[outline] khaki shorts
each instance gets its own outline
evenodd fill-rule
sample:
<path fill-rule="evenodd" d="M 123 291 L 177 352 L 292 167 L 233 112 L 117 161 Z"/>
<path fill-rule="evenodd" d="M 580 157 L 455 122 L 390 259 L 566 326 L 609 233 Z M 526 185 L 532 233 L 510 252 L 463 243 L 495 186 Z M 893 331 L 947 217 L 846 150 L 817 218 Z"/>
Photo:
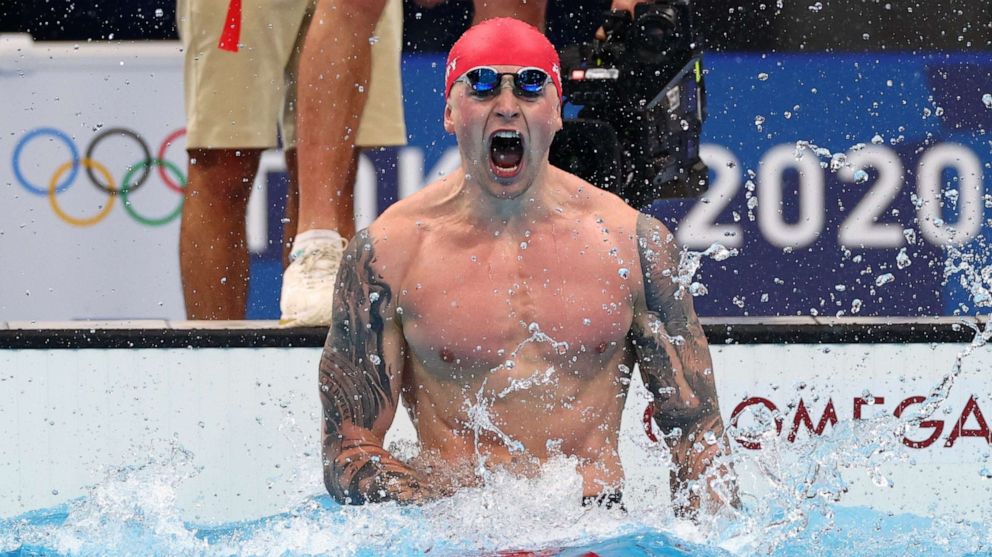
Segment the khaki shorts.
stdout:
<path fill-rule="evenodd" d="M 229 0 L 177 0 L 177 23 L 184 50 L 184 86 L 188 148 L 271 148 L 277 145 L 277 130 L 281 128 L 283 147 L 292 147 L 296 144 L 295 101 L 298 54 L 317 0 L 243 0 L 238 53 L 217 48 L 228 11 Z M 355 141 L 360 147 L 405 145 L 406 132 L 403 115 L 400 64 L 402 36 L 402 0 L 389 0 L 376 28 L 377 40 L 372 48 L 372 72 L 367 101 Z"/>

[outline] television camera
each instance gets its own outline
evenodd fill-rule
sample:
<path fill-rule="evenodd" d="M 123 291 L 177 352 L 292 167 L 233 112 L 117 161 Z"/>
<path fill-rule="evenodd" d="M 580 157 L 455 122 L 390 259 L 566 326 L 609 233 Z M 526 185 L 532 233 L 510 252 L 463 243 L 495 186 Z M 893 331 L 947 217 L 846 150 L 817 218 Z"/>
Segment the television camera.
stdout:
<path fill-rule="evenodd" d="M 633 15 L 626 11 L 608 11 L 603 26 L 607 39 L 567 47 L 561 55 L 564 104 L 578 109 L 576 117 L 567 117 L 551 148 L 550 162 L 618 195 L 635 208 L 644 208 L 657 199 L 698 196 L 707 189 L 708 169 L 699 157 L 700 134 L 706 111 L 700 47 L 695 39 L 689 0 L 655 0 L 637 5 Z"/>

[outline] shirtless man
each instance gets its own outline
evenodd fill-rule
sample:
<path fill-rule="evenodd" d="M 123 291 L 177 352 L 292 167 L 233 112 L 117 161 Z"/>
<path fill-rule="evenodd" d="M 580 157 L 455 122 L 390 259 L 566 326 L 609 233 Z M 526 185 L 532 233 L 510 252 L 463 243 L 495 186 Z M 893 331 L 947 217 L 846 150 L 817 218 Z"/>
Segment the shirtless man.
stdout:
<path fill-rule="evenodd" d="M 719 449 L 723 431 L 708 346 L 688 295 L 671 280 L 681 252 L 662 223 L 629 207 L 622 200 L 548 164 L 552 136 L 561 128 L 559 61 L 553 47 L 537 29 L 514 19 L 493 19 L 469 29 L 448 56 L 444 127 L 458 139 L 462 168 L 394 205 L 349 244 L 338 275 L 331 330 L 319 365 L 320 395 L 323 407 L 323 451 L 325 486 L 337 501 L 354 504 L 387 500 L 417 503 L 446 495 L 465 482 L 466 474 L 437 472 L 502 467 L 519 470 L 561 454 L 577 459 L 586 498 L 616 502 L 625 480 L 618 451 L 619 428 L 630 375 L 635 362 L 655 400 L 654 419 L 667 436 L 674 460 L 673 489 L 699 478 Z M 442 465 L 426 469 L 400 461 L 382 447 L 401 398 L 412 415 L 423 453 Z M 702 488 L 676 506 L 680 514 L 693 514 Z"/>

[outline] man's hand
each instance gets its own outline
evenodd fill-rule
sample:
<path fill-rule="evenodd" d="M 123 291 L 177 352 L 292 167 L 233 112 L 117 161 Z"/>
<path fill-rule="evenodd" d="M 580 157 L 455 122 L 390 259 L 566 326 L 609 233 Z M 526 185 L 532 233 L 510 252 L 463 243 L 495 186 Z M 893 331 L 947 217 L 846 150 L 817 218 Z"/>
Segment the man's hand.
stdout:
<path fill-rule="evenodd" d="M 693 432 L 684 432 L 666 439 L 671 452 L 673 468 L 670 479 L 670 484 L 675 515 L 681 518 L 696 519 L 702 510 L 703 514 L 713 515 L 726 508 L 740 508 L 740 503 L 736 483 L 736 475 L 732 467 L 722 459 L 729 454 L 726 436 L 715 433 L 724 429 L 718 418 L 715 423 L 699 424 Z"/>
<path fill-rule="evenodd" d="M 628 11 L 630 15 L 633 18 L 635 6 L 638 4 L 645 3 L 645 0 L 612 0 L 611 5 L 611 11 Z M 595 33 L 595 38 L 598 40 L 606 40 L 606 35 L 605 31 L 601 25 Z"/>

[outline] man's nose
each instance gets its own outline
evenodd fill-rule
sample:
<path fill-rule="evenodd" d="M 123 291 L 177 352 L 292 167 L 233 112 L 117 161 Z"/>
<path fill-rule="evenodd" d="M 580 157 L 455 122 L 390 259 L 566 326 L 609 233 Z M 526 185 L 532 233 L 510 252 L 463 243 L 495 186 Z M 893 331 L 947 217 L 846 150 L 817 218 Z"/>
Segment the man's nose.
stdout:
<path fill-rule="evenodd" d="M 495 108 L 497 115 L 505 119 L 511 119 L 517 117 L 520 113 L 518 99 L 513 88 L 513 82 L 506 78 L 501 84 L 495 102 Z"/>

